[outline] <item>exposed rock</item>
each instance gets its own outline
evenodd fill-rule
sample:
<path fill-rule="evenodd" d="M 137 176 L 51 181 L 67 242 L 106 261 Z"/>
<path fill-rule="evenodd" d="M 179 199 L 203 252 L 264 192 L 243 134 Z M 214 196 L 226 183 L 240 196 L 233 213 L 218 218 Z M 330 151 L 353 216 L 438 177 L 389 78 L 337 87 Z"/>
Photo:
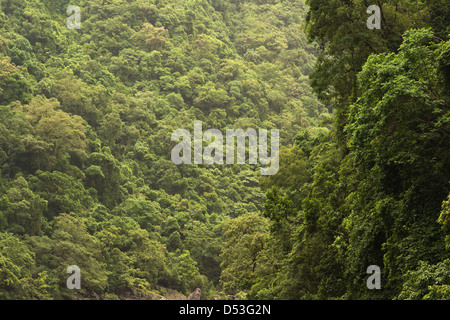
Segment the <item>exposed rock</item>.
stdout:
<path fill-rule="evenodd" d="M 187 300 L 201 300 L 202 294 L 202 292 L 200 288 L 196 288 L 195 291 L 190 294 L 187 298 Z"/>
<path fill-rule="evenodd" d="M 175 290 L 171 289 L 166 289 L 164 294 L 164 298 L 167 300 L 186 300 L 186 297 L 182 294 Z"/>
<path fill-rule="evenodd" d="M 78 295 L 71 297 L 71 299 L 78 300 L 203 300 L 204 297 L 200 288 L 197 288 L 191 293 L 187 297 L 181 293 L 175 290 L 162 287 L 157 287 L 158 293 L 151 291 L 142 291 L 135 288 L 124 290 L 119 293 L 115 294 L 106 294 L 99 295 L 95 293 L 90 293 L 92 294 L 86 296 Z M 218 298 L 220 301 L 221 297 Z"/>

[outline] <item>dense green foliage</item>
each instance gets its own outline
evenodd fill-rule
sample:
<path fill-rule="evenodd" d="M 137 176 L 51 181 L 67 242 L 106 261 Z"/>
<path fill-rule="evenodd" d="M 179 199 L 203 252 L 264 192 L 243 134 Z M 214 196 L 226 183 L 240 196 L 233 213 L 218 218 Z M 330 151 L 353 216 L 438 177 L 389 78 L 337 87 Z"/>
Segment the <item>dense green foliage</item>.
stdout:
<path fill-rule="evenodd" d="M 113 298 L 164 292 L 168 288 L 187 294 L 199 286 L 207 297 L 230 295 L 255 299 L 450 299 L 449 251 L 450 239 L 450 12 L 445 0 L 378 0 L 383 13 L 381 30 L 368 30 L 365 1 L 273 0 L 114 0 L 108 1 L 0 0 L 0 299 Z M 204 128 L 261 128 L 281 130 L 280 168 L 278 174 L 261 178 L 258 165 L 175 165 L 171 160 L 171 132 L 182 127 L 192 132 L 194 120 L 202 121 Z M 366 283 L 368 265 L 381 266 L 382 290 L 368 290 Z M 81 267 L 82 290 L 69 290 L 66 286 L 68 265 Z M 81 7 L 81 29 L 69 29 L 66 25 L 68 5 Z"/>
<path fill-rule="evenodd" d="M 448 202 L 450 175 L 450 139 L 449 25 L 437 21 L 450 21 L 448 10 L 443 2 L 440 12 L 435 10 L 439 1 L 382 1 L 382 29 L 368 31 L 364 24 L 355 24 L 355 19 L 363 16 L 364 4 L 358 1 L 327 6 L 319 1 L 310 0 L 307 27 L 310 38 L 322 45 L 314 72 L 311 76 L 311 84 L 322 101 L 333 108 L 336 114 L 333 129 L 328 135 L 316 136 L 301 131 L 278 174 L 262 183 L 267 189 L 264 215 L 271 220 L 269 237 L 265 249 L 271 252 L 284 251 L 283 260 L 276 271 L 258 276 L 253 286 L 248 288 L 251 298 L 312 299 L 448 299 L 449 278 L 446 273 L 450 252 L 445 248 L 448 241 Z M 370 290 L 366 287 L 367 269 L 371 264 L 381 267 L 381 290 Z"/>
<path fill-rule="evenodd" d="M 76 1 L 69 3 L 81 7 L 81 29 L 66 28 L 68 1 L 1 1 L 0 21 L 0 166 L 0 230 L 3 241 L 1 297 L 44 298 L 103 295 L 110 297 L 161 290 L 164 286 L 187 294 L 198 286 L 207 294 L 220 289 L 221 255 L 224 240 L 223 222 L 247 214 L 262 214 L 265 195 L 258 186 L 259 169 L 249 165 L 229 166 L 176 166 L 170 159 L 172 131 L 179 128 L 192 129 L 194 120 L 201 120 L 207 128 L 280 128 L 283 144 L 289 145 L 301 128 L 316 126 L 330 114 L 314 96 L 307 80 L 315 61 L 314 50 L 301 31 L 306 9 L 303 1 L 259 3 L 253 1 L 237 3 L 198 1 Z M 71 264 L 80 266 L 82 274 L 82 291 L 72 291 L 65 287 L 66 269 Z"/>

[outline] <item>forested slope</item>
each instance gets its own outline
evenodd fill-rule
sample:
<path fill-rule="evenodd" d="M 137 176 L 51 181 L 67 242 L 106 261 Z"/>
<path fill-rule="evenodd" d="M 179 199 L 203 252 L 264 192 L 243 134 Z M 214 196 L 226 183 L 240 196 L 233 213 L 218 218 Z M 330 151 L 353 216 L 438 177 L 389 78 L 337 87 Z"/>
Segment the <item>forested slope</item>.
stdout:
<path fill-rule="evenodd" d="M 334 110 L 336 115 L 331 133 L 319 139 L 303 135 L 298 137 L 285 166 L 280 168 L 280 174 L 269 178 L 264 184 L 268 189 L 264 215 L 272 220 L 267 252 L 284 252 L 277 270 L 263 271 L 250 291 L 252 297 L 294 299 L 450 299 L 450 282 L 448 240 L 450 161 L 450 73 L 449 10 L 447 1 L 382 1 L 377 3 L 382 9 L 381 29 L 369 30 L 364 23 L 355 23 L 368 18 L 364 1 L 333 1 L 326 5 L 321 1 L 311 0 L 306 23 L 309 37 L 320 45 L 320 54 L 311 77 L 311 84 L 320 99 Z M 368 266 L 378 266 L 381 271 L 380 288 L 370 290 L 366 284 Z"/>
<path fill-rule="evenodd" d="M 450 298 L 449 244 L 450 118 L 450 11 L 445 0 L 412 1 L 378 1 L 383 13 L 381 31 L 366 28 L 367 4 L 362 1 L 276 0 L 227 1 L 223 0 L 62 0 L 0 0 L 0 299 L 122 298 L 176 290 L 186 295 L 199 287 L 207 298 L 223 298 L 227 295 L 255 299 L 365 299 Z M 203 128 L 279 129 L 281 141 L 279 173 L 262 178 L 257 165 L 176 165 L 171 161 L 172 131 L 182 128 L 192 131 L 194 121 L 203 121 Z M 380 291 L 366 288 L 367 266 L 377 265 L 382 270 Z M 83 285 L 79 291 L 66 288 L 69 265 L 79 266 Z M 81 7 L 81 29 L 71 29 L 66 26 L 68 5 Z"/>
<path fill-rule="evenodd" d="M 312 71 L 315 59 L 313 46 L 308 43 L 302 29 L 306 8 L 302 1 L 263 3 L 254 2 L 164 1 L 5 1 L 1 1 L 0 76 L 0 160 L 1 298 L 56 298 L 99 295 L 111 298 L 131 293 L 161 292 L 162 288 L 174 289 L 187 294 L 198 286 L 206 293 L 220 291 L 221 255 L 223 243 L 223 221 L 247 214 L 262 214 L 265 195 L 258 186 L 259 170 L 251 165 L 175 165 L 170 158 L 172 146 L 171 133 L 178 128 L 192 129 L 194 120 L 202 120 L 204 128 L 281 128 L 282 145 L 289 145 L 301 128 L 315 128 L 330 112 L 319 103 L 308 84 L 308 74 Z M 83 288 L 79 291 L 66 289 L 67 268 L 70 264 L 80 266 Z M 66 25 L 68 5 L 78 5 L 81 10 L 81 29 L 69 29 Z"/>

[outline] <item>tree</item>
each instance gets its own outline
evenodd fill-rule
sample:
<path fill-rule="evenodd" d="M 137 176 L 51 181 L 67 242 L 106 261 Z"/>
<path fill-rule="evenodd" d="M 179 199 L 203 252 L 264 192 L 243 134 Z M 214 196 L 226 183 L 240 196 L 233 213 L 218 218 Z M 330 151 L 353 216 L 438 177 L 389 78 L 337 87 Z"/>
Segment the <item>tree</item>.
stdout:
<path fill-rule="evenodd" d="M 7 105 L 12 102 L 18 100 L 24 103 L 28 103 L 32 97 L 32 90 L 33 82 L 29 75 L 25 73 L 25 68 L 18 66 L 16 66 L 6 59 L 1 59 L 0 62 L 0 95 L 1 93 L 0 102 L 1 105 Z"/>
<path fill-rule="evenodd" d="M 266 243 L 267 235 L 267 220 L 255 213 L 247 213 L 237 218 L 228 220 L 224 224 L 224 234 L 225 240 L 221 255 L 221 263 L 222 273 L 220 278 L 223 289 L 226 293 L 233 294 L 239 291 L 250 289 L 255 282 L 257 269 L 259 266 Z"/>
<path fill-rule="evenodd" d="M 203 289 L 205 292 L 209 287 L 205 276 L 202 276 L 198 270 L 197 264 L 192 258 L 188 250 L 179 251 L 170 255 L 170 278 L 169 282 L 172 287 L 176 288 L 186 295 L 190 292 L 197 288 Z"/>
<path fill-rule="evenodd" d="M 0 214 L 4 216 L 7 227 L 5 229 L 15 234 L 22 235 L 26 234 L 31 236 L 38 235 L 47 227 L 47 221 L 44 215 L 48 202 L 44 199 L 34 193 L 30 190 L 28 182 L 22 175 L 18 174 L 8 190 L 6 197 L 7 206 L 4 212 Z"/>
<path fill-rule="evenodd" d="M 30 251 L 27 245 L 16 236 L 10 233 L 6 233 L 0 232 L 0 299 L 33 299 L 46 297 L 48 287 L 45 283 L 47 274 L 43 273 L 36 274 L 35 258 L 33 252 Z"/>
<path fill-rule="evenodd" d="M 97 191 L 100 201 L 109 208 L 112 208 L 123 200 L 127 192 L 122 185 L 124 181 L 124 178 L 121 171 L 121 163 L 112 155 L 109 147 L 103 147 L 100 152 L 90 153 L 86 163 L 87 167 L 86 172 L 86 183 L 88 187 L 92 187 Z"/>
<path fill-rule="evenodd" d="M 448 166 L 449 152 L 448 137 L 450 128 L 448 107 L 449 103 L 439 72 L 437 57 L 445 43 L 434 44 L 432 31 L 422 29 L 405 33 L 405 38 L 398 54 L 383 54 L 370 57 L 359 76 L 359 83 L 364 92 L 356 104 L 350 108 L 350 123 L 347 128 L 350 138 L 349 146 L 353 152 L 357 166 L 363 172 L 370 173 L 371 187 L 377 190 L 371 208 L 381 209 L 381 222 L 385 225 L 382 237 L 388 238 L 384 260 L 390 269 L 392 279 L 396 279 L 408 269 L 414 268 L 417 260 L 430 259 L 440 256 L 443 245 L 441 241 L 436 218 L 443 200 L 448 193 Z M 421 246 L 423 236 L 430 240 L 426 249 Z M 394 222 L 393 228 L 388 228 L 389 220 Z M 404 253 L 401 258 L 396 254 L 400 251 Z M 409 231 L 405 233 L 405 225 Z"/>
<path fill-rule="evenodd" d="M 417 270 L 408 271 L 405 277 L 405 281 L 403 284 L 402 290 L 397 297 L 397 299 L 406 300 L 448 300 L 450 296 L 450 285 L 449 266 L 450 260 L 447 259 L 435 265 L 431 265 L 424 261 L 420 261 Z"/>
<path fill-rule="evenodd" d="M 136 38 L 145 42 L 145 44 L 149 51 L 157 50 L 160 51 L 162 50 L 168 36 L 168 31 L 164 27 L 160 27 L 156 28 L 151 24 L 146 22 L 138 34 L 136 34 Z"/>
<path fill-rule="evenodd" d="M 337 1 L 325 5 L 319 0 L 308 0 L 309 10 L 306 17 L 308 38 L 315 41 L 321 46 L 321 51 L 316 63 L 315 68 L 311 76 L 311 85 L 323 103 L 332 105 L 336 110 L 336 124 L 338 129 L 337 133 L 340 140 L 345 143 L 345 132 L 343 128 L 347 122 L 348 110 L 347 106 L 356 100 L 358 93 L 357 76 L 370 54 L 385 52 L 394 52 L 401 43 L 403 34 L 407 29 L 424 27 L 427 9 L 426 4 L 408 0 L 397 1 L 395 4 L 388 0 L 376 3 L 382 11 L 381 29 L 369 33 L 365 23 L 368 17 L 366 13 L 367 3 L 361 0 L 345 3 Z"/>
<path fill-rule="evenodd" d="M 106 287 L 108 274 L 105 268 L 105 261 L 101 254 L 101 246 L 99 240 L 87 232 L 86 220 L 78 217 L 73 213 L 69 214 L 64 213 L 55 218 L 54 232 L 52 238 L 54 244 L 53 249 L 55 261 L 51 264 L 56 267 L 53 271 L 59 280 L 60 288 L 66 288 L 67 268 L 71 265 L 75 265 L 80 268 L 82 277 L 82 293 L 87 294 L 94 292 L 98 294 L 104 291 Z M 74 293 L 67 289 L 60 289 L 62 296 L 70 296 Z"/>
<path fill-rule="evenodd" d="M 209 279 L 217 283 L 218 283 L 221 271 L 220 264 L 220 255 L 223 243 L 222 231 L 220 223 L 214 223 L 210 220 L 204 223 L 196 220 L 192 220 L 182 234 L 185 238 L 183 242 L 185 246 L 189 251 L 193 259 L 197 262 L 199 271 L 200 273 L 205 275 Z"/>
<path fill-rule="evenodd" d="M 87 190 L 85 189 L 81 179 L 76 179 L 72 176 L 58 171 L 51 172 L 38 170 L 35 175 L 29 178 L 30 184 L 30 188 L 42 198 L 46 200 L 47 204 L 44 214 L 46 218 L 50 221 L 61 213 L 74 212 L 82 212 L 92 208 L 94 205 L 94 200 Z"/>
<path fill-rule="evenodd" d="M 65 155 L 67 154 L 74 158 L 83 160 L 87 157 L 86 130 L 82 118 L 78 116 L 72 116 L 62 110 L 58 110 L 60 106 L 59 102 L 55 98 L 47 99 L 41 96 L 36 96 L 29 104 L 17 107 L 17 110 L 24 113 L 25 117 L 33 128 L 33 132 L 35 136 L 26 136 L 27 151 L 35 156 L 35 160 L 37 165 L 37 169 L 55 167 L 58 163 L 61 168 L 65 167 Z M 38 147 L 40 145 L 45 147 Z"/>
<path fill-rule="evenodd" d="M 105 257 L 107 264 L 107 269 L 110 274 L 108 277 L 108 291 L 118 294 L 129 291 L 148 292 L 167 276 L 167 258 L 165 254 L 165 250 L 159 242 L 149 235 L 148 231 L 140 228 L 137 222 L 128 217 L 113 217 L 101 223 L 102 227 L 95 235 L 102 245 L 102 253 Z"/>

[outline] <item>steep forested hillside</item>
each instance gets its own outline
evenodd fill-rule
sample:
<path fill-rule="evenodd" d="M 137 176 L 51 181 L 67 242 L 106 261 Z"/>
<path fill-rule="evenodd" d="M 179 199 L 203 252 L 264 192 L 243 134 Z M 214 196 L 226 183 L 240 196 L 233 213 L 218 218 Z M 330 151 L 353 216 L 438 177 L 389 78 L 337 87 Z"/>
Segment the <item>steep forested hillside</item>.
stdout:
<path fill-rule="evenodd" d="M 296 299 L 450 299 L 450 184 L 450 11 L 445 0 L 378 0 L 382 13 L 382 29 L 367 29 L 367 3 L 361 1 L 273 0 L 0 0 L 0 299 L 120 298 L 161 295 L 173 289 L 185 295 L 200 287 L 205 298 Z M 202 121 L 204 129 L 278 129 L 280 134 L 279 171 L 275 175 L 261 177 L 259 164 L 176 164 L 171 161 L 172 132 L 181 128 L 193 131 L 194 121 Z M 368 290 L 366 268 L 372 264 L 381 268 L 381 290 Z M 81 290 L 70 290 L 66 285 L 68 267 L 76 264 L 81 272 Z M 81 8 L 80 28 L 68 27 L 70 5 Z"/>
<path fill-rule="evenodd" d="M 268 189 L 264 215 L 270 219 L 271 232 L 266 252 L 284 252 L 274 260 L 279 262 L 279 269 L 261 271 L 250 291 L 252 297 L 292 299 L 450 299 L 450 282 L 448 241 L 450 162 L 450 40 L 450 12 L 447 1 L 381 1 L 382 17 L 381 29 L 369 30 L 365 24 L 354 22 L 368 18 L 364 1 L 336 2 L 325 6 L 323 1 L 309 0 L 310 8 L 307 17 L 308 37 L 320 45 L 320 53 L 311 78 L 311 84 L 320 99 L 335 111 L 333 129 L 328 135 L 314 138 L 307 134 L 299 135 L 279 174 L 269 178 L 264 184 Z M 378 266 L 381 272 L 381 289 L 369 290 L 366 284 L 368 266 Z"/>
<path fill-rule="evenodd" d="M 224 223 L 230 219 L 250 215 L 261 215 L 265 197 L 258 184 L 259 170 L 251 165 L 175 165 L 170 158 L 172 146 L 171 133 L 178 128 L 192 129 L 194 120 L 201 120 L 205 128 L 279 128 L 283 145 L 289 145 L 302 127 L 321 132 L 327 129 L 316 127 L 329 116 L 329 111 L 317 100 L 307 82 L 315 60 L 314 46 L 308 43 L 302 30 L 306 7 L 302 1 L 263 3 L 254 2 L 166 1 L 1 1 L 0 152 L 1 175 L 0 186 L 1 269 L 0 297 L 5 298 L 58 298 L 78 295 L 115 297 L 131 293 L 161 292 L 162 288 L 174 289 L 186 294 L 199 286 L 207 296 L 210 292 L 221 291 L 221 254 L 224 241 Z M 66 289 L 67 268 L 70 264 L 79 266 L 82 276 L 82 290 L 76 291 Z M 81 8 L 80 30 L 66 27 L 68 5 L 77 5 Z"/>

